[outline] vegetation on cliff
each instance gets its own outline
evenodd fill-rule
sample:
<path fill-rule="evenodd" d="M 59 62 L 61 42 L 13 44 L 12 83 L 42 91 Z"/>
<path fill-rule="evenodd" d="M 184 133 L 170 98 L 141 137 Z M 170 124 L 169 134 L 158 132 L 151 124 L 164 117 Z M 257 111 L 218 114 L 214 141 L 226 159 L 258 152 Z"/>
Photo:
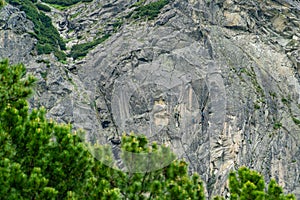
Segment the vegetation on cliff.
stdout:
<path fill-rule="evenodd" d="M 133 12 L 132 12 L 126 17 L 130 17 L 134 19 L 145 19 L 152 20 L 156 17 L 157 17 L 160 12 L 160 10 L 170 2 L 170 0 L 157 0 L 159 1 L 152 2 L 148 4 L 144 5 L 143 4 L 144 1 L 139 2 L 132 7 L 136 7 Z"/>
<path fill-rule="evenodd" d="M 72 46 L 70 54 L 68 56 L 72 57 L 73 59 L 77 59 L 77 58 L 85 56 L 89 51 L 91 49 L 97 45 L 103 42 L 111 36 L 107 34 L 102 37 L 90 42 L 74 45 Z"/>
<path fill-rule="evenodd" d="M 145 19 L 152 20 L 157 17 L 163 7 L 167 5 L 170 1 L 168 0 L 159 0 L 144 5 L 144 1 L 141 1 L 131 6 L 135 7 L 134 11 L 128 14 L 127 18 L 138 19 Z M 110 34 L 104 34 L 103 36 L 92 41 L 84 43 L 73 45 L 70 52 L 68 56 L 72 57 L 74 60 L 87 55 L 88 52 L 93 48 L 99 44 L 103 42 L 111 36 Z M 114 19 L 111 24 L 113 27 L 113 33 L 117 32 L 117 30 L 121 27 L 124 22 L 123 19 Z M 66 6 L 62 1 L 60 5 Z"/>
<path fill-rule="evenodd" d="M 4 0 L 0 0 L 0 7 L 1 9 L 4 5 L 5 1 Z"/>
<path fill-rule="evenodd" d="M 94 0 L 43 0 L 41 1 L 46 3 L 53 4 L 64 6 L 70 6 L 80 2 L 91 2 Z"/>
<path fill-rule="evenodd" d="M 56 28 L 53 26 L 51 18 L 47 16 L 44 12 L 51 12 L 51 8 L 43 3 L 47 3 L 55 7 L 66 7 L 82 2 L 90 2 L 93 0 L 66 0 L 62 1 L 58 0 L 42 0 L 43 4 L 35 0 L 7 0 L 9 4 L 16 6 L 21 10 L 25 12 L 28 19 L 34 23 L 34 33 L 31 33 L 39 40 L 36 46 L 36 50 L 38 54 L 48 54 L 52 53 L 61 61 L 66 61 L 66 55 L 64 51 L 66 49 L 66 45 Z M 162 8 L 170 2 L 169 0 L 159 0 L 145 4 L 145 0 L 134 4 L 132 7 L 135 7 L 134 11 L 130 13 L 127 17 L 134 19 L 145 19 L 152 20 L 157 17 L 160 12 Z M 102 37 L 92 40 L 94 41 L 74 45 L 68 55 L 74 59 L 77 59 L 85 56 L 90 50 L 110 37 L 110 34 L 106 33 Z M 123 23 L 123 21 L 119 19 L 113 21 L 112 25 L 115 33 L 118 29 Z M 4 1 L 0 1 L 0 6 L 4 6 Z"/>
<path fill-rule="evenodd" d="M 47 12 L 50 12 L 51 10 L 51 8 L 46 5 L 41 3 L 37 3 L 36 6 L 39 10 Z"/>
<path fill-rule="evenodd" d="M 66 56 L 63 50 L 66 50 L 66 45 L 62 38 L 61 38 L 57 29 L 53 26 L 51 18 L 46 15 L 38 10 L 49 10 L 44 5 L 42 6 L 34 1 L 26 0 L 7 0 L 7 2 L 18 7 L 25 12 L 28 19 L 34 23 L 34 31 L 33 35 L 38 39 L 38 43 L 36 49 L 38 54 L 48 54 L 53 52 L 56 57 L 60 60 L 65 60 Z"/>

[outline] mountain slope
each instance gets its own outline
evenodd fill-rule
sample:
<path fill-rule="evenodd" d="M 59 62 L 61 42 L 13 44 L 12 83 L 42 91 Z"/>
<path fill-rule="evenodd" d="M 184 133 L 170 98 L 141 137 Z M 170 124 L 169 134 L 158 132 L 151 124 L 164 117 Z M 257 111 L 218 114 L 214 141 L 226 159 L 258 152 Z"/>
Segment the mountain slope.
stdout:
<path fill-rule="evenodd" d="M 95 0 L 89 3 L 79 3 L 61 10 L 49 5 L 51 12 L 46 14 L 50 17 L 67 45 L 65 53 L 70 55 L 66 62 L 59 63 L 53 55 L 35 55 L 36 39 L 30 34 L 33 25 L 16 7 L 6 6 L 0 10 L 1 22 L 1 57 L 10 57 L 12 62 L 23 62 L 29 67 L 28 71 L 40 77 L 38 91 L 31 101 L 32 106 L 45 106 L 50 116 L 60 121 L 71 122 L 75 128 L 83 128 L 88 132 L 87 140 L 110 144 L 111 137 L 119 138 L 123 131 L 133 131 L 146 134 L 149 138 L 171 146 L 178 155 L 190 162 L 190 170 L 198 172 L 206 184 L 208 195 L 227 193 L 226 178 L 230 170 L 245 165 L 260 171 L 268 182 L 272 176 L 287 190 L 299 194 L 300 170 L 299 166 L 300 158 L 300 92 L 299 35 L 300 5 L 295 1 L 248 1 L 220 0 L 206 1 L 202 0 L 150 1 L 119 0 L 109 1 Z M 16 15 L 26 23 L 19 24 L 12 21 Z M 80 43 L 76 51 L 85 50 L 85 54 L 72 54 Z"/>

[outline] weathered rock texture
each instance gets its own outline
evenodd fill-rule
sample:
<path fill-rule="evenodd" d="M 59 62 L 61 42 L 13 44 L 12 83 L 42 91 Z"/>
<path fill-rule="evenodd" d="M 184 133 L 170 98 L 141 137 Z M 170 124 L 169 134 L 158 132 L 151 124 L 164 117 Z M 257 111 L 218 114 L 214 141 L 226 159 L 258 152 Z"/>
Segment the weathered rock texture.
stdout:
<path fill-rule="evenodd" d="M 133 9 L 129 7 L 137 1 L 124 0 L 104 1 L 96 0 L 91 3 L 76 5 L 64 11 L 53 10 L 51 14 L 63 37 L 69 41 L 68 45 L 90 41 L 105 33 L 111 33 L 111 37 L 95 48 L 82 60 L 72 61 L 64 65 L 57 62 L 50 56 L 33 57 L 30 53 L 36 41 L 28 35 L 33 25 L 16 9 L 9 6 L 1 10 L 0 15 L 4 20 L 0 21 L 1 57 L 10 57 L 12 62 L 23 62 L 29 67 L 29 71 L 39 76 L 38 91 L 31 101 L 32 106 L 46 106 L 50 117 L 66 122 L 71 122 L 75 128 L 84 128 L 87 132 L 87 139 L 93 142 L 110 143 L 109 139 L 113 137 L 118 138 L 125 132 L 133 131 L 146 134 L 149 138 L 169 145 L 179 157 L 185 158 L 190 164 L 190 170 L 198 172 L 206 184 L 207 194 L 210 198 L 214 194 L 227 194 L 226 179 L 229 171 L 245 165 L 261 172 L 268 182 L 273 177 L 289 192 L 293 192 L 300 196 L 300 125 L 298 119 L 300 119 L 300 4 L 293 0 L 262 1 L 214 0 L 210 1 L 198 0 L 175 0 L 163 8 L 157 19 L 148 21 L 123 18 Z M 121 18 L 125 21 L 116 31 L 112 24 Z M 20 23 L 15 17 L 27 23 Z"/>

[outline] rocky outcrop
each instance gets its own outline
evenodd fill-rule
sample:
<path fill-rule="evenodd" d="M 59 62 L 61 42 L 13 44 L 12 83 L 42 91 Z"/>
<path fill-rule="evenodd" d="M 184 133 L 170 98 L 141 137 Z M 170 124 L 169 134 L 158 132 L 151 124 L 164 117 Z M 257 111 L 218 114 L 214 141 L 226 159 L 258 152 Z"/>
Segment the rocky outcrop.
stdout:
<path fill-rule="evenodd" d="M 169 145 L 177 155 L 190 163 L 190 170 L 198 172 L 206 184 L 207 194 L 210 198 L 214 194 L 227 194 L 226 177 L 231 170 L 243 165 L 256 169 L 264 175 L 267 181 L 274 177 L 289 192 L 300 194 L 300 148 L 300 102 L 299 25 L 300 7 L 298 1 L 253 1 L 219 0 L 208 1 L 196 0 L 174 0 L 162 9 L 160 15 L 154 20 L 146 21 L 124 17 L 135 8 L 130 7 L 136 1 L 115 0 L 117 1 L 97 1 L 87 4 L 80 4 L 63 11 L 54 10 L 50 15 L 59 17 L 53 18 L 58 27 L 60 22 L 61 35 L 69 41 L 68 45 L 90 41 L 105 33 L 110 33 L 111 37 L 95 48 L 83 59 L 65 64 L 58 63 L 52 56 L 31 57 L 22 61 L 29 65 L 29 70 L 40 77 L 37 93 L 31 102 L 33 106 L 43 105 L 47 108 L 49 116 L 61 121 L 72 123 L 75 128 L 84 128 L 87 132 L 87 141 L 111 144 L 109 139 L 121 137 L 123 132 L 133 131 L 146 134 L 150 139 Z M 13 61 L 20 61 L 17 54 L 11 51 L 4 52 L 0 54 L 3 58 L 10 52 Z M 24 37 L 25 33 L 18 33 L 11 31 L 9 38 Z M 20 48 L 20 55 L 29 54 L 30 50 Z M 115 30 L 113 24 L 122 19 L 122 24 Z M 7 29 L 2 28 L 0 34 L 4 34 Z M 119 144 L 112 144 L 116 148 Z"/>
<path fill-rule="evenodd" d="M 7 5 L 0 10 L 0 59 L 7 58 L 13 63 L 25 63 L 28 72 L 38 78 L 35 95 L 30 101 L 32 107 L 39 107 L 44 106 L 48 112 L 48 116 L 53 118 L 60 122 L 68 123 L 73 121 L 73 98 L 74 84 L 72 81 L 72 75 L 68 72 L 74 70 L 71 65 L 64 65 L 58 62 L 56 58 L 52 55 L 37 55 L 35 51 L 35 46 L 38 42 L 34 36 L 34 24 L 26 17 L 25 13 L 21 11 L 17 8 L 10 5 Z"/>
<path fill-rule="evenodd" d="M 0 10 L 0 54 L 2 58 L 8 58 L 16 62 L 28 62 L 30 52 L 34 49 L 35 40 L 29 33 L 33 31 L 33 23 L 27 19 L 25 13 L 20 11 L 16 8 L 12 6 L 8 5 Z"/>

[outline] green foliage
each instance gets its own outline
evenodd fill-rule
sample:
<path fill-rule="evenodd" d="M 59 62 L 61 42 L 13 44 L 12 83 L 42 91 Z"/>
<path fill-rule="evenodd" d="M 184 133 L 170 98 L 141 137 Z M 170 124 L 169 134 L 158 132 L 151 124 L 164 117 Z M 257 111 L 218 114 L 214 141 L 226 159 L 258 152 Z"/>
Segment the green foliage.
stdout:
<path fill-rule="evenodd" d="M 36 6 L 39 10 L 47 12 L 51 12 L 51 8 L 44 4 L 38 3 L 37 2 Z"/>
<path fill-rule="evenodd" d="M 45 138 L 37 134 L 33 135 L 31 131 L 34 127 L 38 129 L 36 120 L 31 121 L 34 114 L 28 115 L 28 105 L 26 98 L 32 93 L 31 88 L 33 85 L 35 79 L 30 76 L 25 78 L 25 68 L 22 64 L 11 66 L 9 66 L 8 59 L 0 62 L 0 125 L 0 178 L 0 199 L 52 199 L 57 195 L 57 191 L 52 187 L 47 186 L 49 180 L 42 175 L 41 167 L 33 163 L 38 156 L 37 152 L 28 152 L 32 149 L 37 150 L 41 148 Z M 38 141 L 41 145 L 37 146 L 35 138 L 39 140 Z M 24 140 L 31 141 L 24 144 Z M 24 157 L 27 152 L 28 156 Z"/>
<path fill-rule="evenodd" d="M 113 29 L 114 27 L 114 32 L 118 32 L 116 31 L 123 25 L 124 21 L 121 19 L 117 19 L 112 23 Z"/>
<path fill-rule="evenodd" d="M 273 180 L 270 181 L 267 192 L 266 191 L 264 177 L 257 172 L 249 169 L 245 167 L 241 167 L 237 172 L 231 172 L 229 176 L 230 200 L 251 200 L 255 199 L 272 200 L 276 199 L 281 200 L 295 200 L 294 196 L 290 194 L 284 195 L 281 187 Z"/>
<path fill-rule="evenodd" d="M 0 112 L 4 110 L 5 106 L 9 105 L 12 106 L 17 107 L 21 107 L 25 105 L 26 104 L 23 100 L 32 94 L 32 90 L 30 88 L 34 82 L 36 80 L 31 76 L 25 79 L 25 74 L 26 70 L 24 66 L 25 65 L 20 64 L 9 67 L 8 68 L 9 64 L 8 60 L 2 60 L 4 61 L 0 61 Z"/>
<path fill-rule="evenodd" d="M 268 197 L 265 199 L 271 200 L 275 199 L 282 200 L 296 200 L 295 196 L 291 194 L 284 195 L 282 187 L 279 186 L 274 179 L 272 179 L 269 184 L 267 194 L 266 196 Z"/>
<path fill-rule="evenodd" d="M 277 96 L 276 92 L 269 92 L 270 96 L 274 98 L 278 97 Z"/>
<path fill-rule="evenodd" d="M 94 47 L 108 39 L 110 36 L 111 35 L 106 35 L 93 41 L 76 45 L 72 46 L 71 51 L 69 55 L 71 58 L 72 56 L 74 60 L 80 57 L 82 57 L 86 55 L 90 49 L 94 48 Z"/>
<path fill-rule="evenodd" d="M 1 8 L 5 5 L 5 1 L 4 0 L 0 0 L 0 8 Z"/>
<path fill-rule="evenodd" d="M 278 122 L 275 122 L 273 126 L 274 129 L 277 130 L 281 128 L 282 127 L 282 123 Z"/>
<path fill-rule="evenodd" d="M 286 98 L 282 97 L 281 101 L 283 102 L 281 103 L 288 105 L 290 101 L 291 100 L 289 100 Z"/>
<path fill-rule="evenodd" d="M 131 18 L 136 19 L 140 18 L 152 20 L 156 17 L 157 17 L 160 12 L 161 9 L 171 1 L 168 0 L 157 0 L 159 1 L 152 2 L 148 4 L 145 5 L 137 4 L 139 6 L 131 13 L 130 13 L 128 17 L 133 17 Z"/>
<path fill-rule="evenodd" d="M 257 109 L 255 110 L 260 109 L 260 105 L 257 103 L 254 104 L 254 109 Z"/>
<path fill-rule="evenodd" d="M 155 142 L 149 145 L 146 137 L 142 135 L 140 136 L 135 136 L 133 133 L 129 136 L 122 136 L 122 158 L 128 170 L 133 173 L 138 172 L 145 172 L 157 170 L 162 168 L 170 164 L 176 157 L 170 150 L 168 147 L 162 146 L 158 146 Z"/>
<path fill-rule="evenodd" d="M 63 51 L 55 51 L 54 54 L 57 58 L 57 59 L 63 63 L 65 62 L 67 61 L 65 61 L 67 56 L 66 55 Z"/>
<path fill-rule="evenodd" d="M 76 4 L 80 2 L 91 2 L 94 0 L 43 0 L 41 1 L 46 3 L 53 4 L 64 6 L 70 6 Z"/>
<path fill-rule="evenodd" d="M 21 4 L 20 0 L 5 0 L 12 5 L 19 6 L 17 5 L 21 5 Z"/>
<path fill-rule="evenodd" d="M 44 5 L 40 4 L 34 4 L 32 1 L 28 0 L 7 0 L 10 4 L 18 6 L 20 9 L 26 13 L 28 19 L 30 19 L 34 24 L 35 37 L 38 39 L 38 43 L 36 47 L 37 49 L 38 54 L 48 54 L 52 52 L 56 54 L 62 54 L 61 50 L 66 50 L 66 46 L 64 42 L 60 36 L 57 30 L 52 24 L 51 18 L 46 15 L 42 12 L 39 12 L 38 8 L 42 10 L 47 9 Z M 57 58 L 60 59 L 62 58 Z"/>
<path fill-rule="evenodd" d="M 255 171 L 249 170 L 249 169 L 245 167 L 241 167 L 238 171 L 237 173 L 233 172 L 230 173 L 229 178 L 229 184 L 231 196 L 231 199 L 254 199 L 262 197 L 264 193 L 265 184 L 263 176 L 258 173 Z"/>
<path fill-rule="evenodd" d="M 53 46 L 50 46 L 52 45 L 47 43 L 43 45 L 38 43 L 36 47 L 38 54 L 50 54 L 53 50 L 54 49 Z"/>
<path fill-rule="evenodd" d="M 118 180 L 115 183 L 120 190 L 123 199 L 167 199 L 165 200 L 174 199 L 178 200 L 193 199 L 204 199 L 204 193 L 203 184 L 200 180 L 199 176 L 195 174 L 191 176 L 188 175 L 187 163 L 181 160 L 174 160 L 175 158 L 174 154 L 168 148 L 152 143 L 150 146 L 146 137 L 142 135 L 137 136 L 133 134 L 122 137 L 122 152 L 123 150 L 122 158 L 129 172 L 125 173 L 118 172 L 115 176 L 114 180 Z M 162 167 L 161 162 L 163 159 L 169 163 L 164 163 L 165 167 Z M 146 167 L 147 171 L 143 170 L 141 166 Z M 148 167 L 143 164 L 143 162 L 148 163 Z M 157 163 L 159 168 L 154 168 Z M 139 173 L 140 170 L 146 173 Z M 136 156 L 141 155 L 143 156 Z"/>
<path fill-rule="evenodd" d="M 127 172 L 118 171 L 113 169 L 110 181 L 109 181 L 120 193 L 119 199 L 167 199 L 177 199 L 181 200 L 190 199 L 204 199 L 203 185 L 198 175 L 189 176 L 186 162 L 178 160 L 174 160 L 175 158 L 174 154 L 166 147 L 160 146 L 155 143 L 149 144 L 147 138 L 142 135 L 134 135 L 132 132 L 130 135 L 122 137 L 121 147 L 122 151 L 122 160 L 127 169 Z M 113 154 L 107 150 L 109 149 L 96 148 L 93 153 L 95 157 L 99 158 Z M 161 160 L 168 160 L 168 163 L 163 166 L 161 164 Z M 105 163 L 110 163 L 111 158 L 105 158 L 101 161 L 106 160 Z"/>
<path fill-rule="evenodd" d="M 216 196 L 212 199 L 215 200 L 225 200 L 225 198 L 220 196 Z"/>
<path fill-rule="evenodd" d="M 300 125 L 300 120 L 294 117 L 292 118 L 295 124 Z"/>

